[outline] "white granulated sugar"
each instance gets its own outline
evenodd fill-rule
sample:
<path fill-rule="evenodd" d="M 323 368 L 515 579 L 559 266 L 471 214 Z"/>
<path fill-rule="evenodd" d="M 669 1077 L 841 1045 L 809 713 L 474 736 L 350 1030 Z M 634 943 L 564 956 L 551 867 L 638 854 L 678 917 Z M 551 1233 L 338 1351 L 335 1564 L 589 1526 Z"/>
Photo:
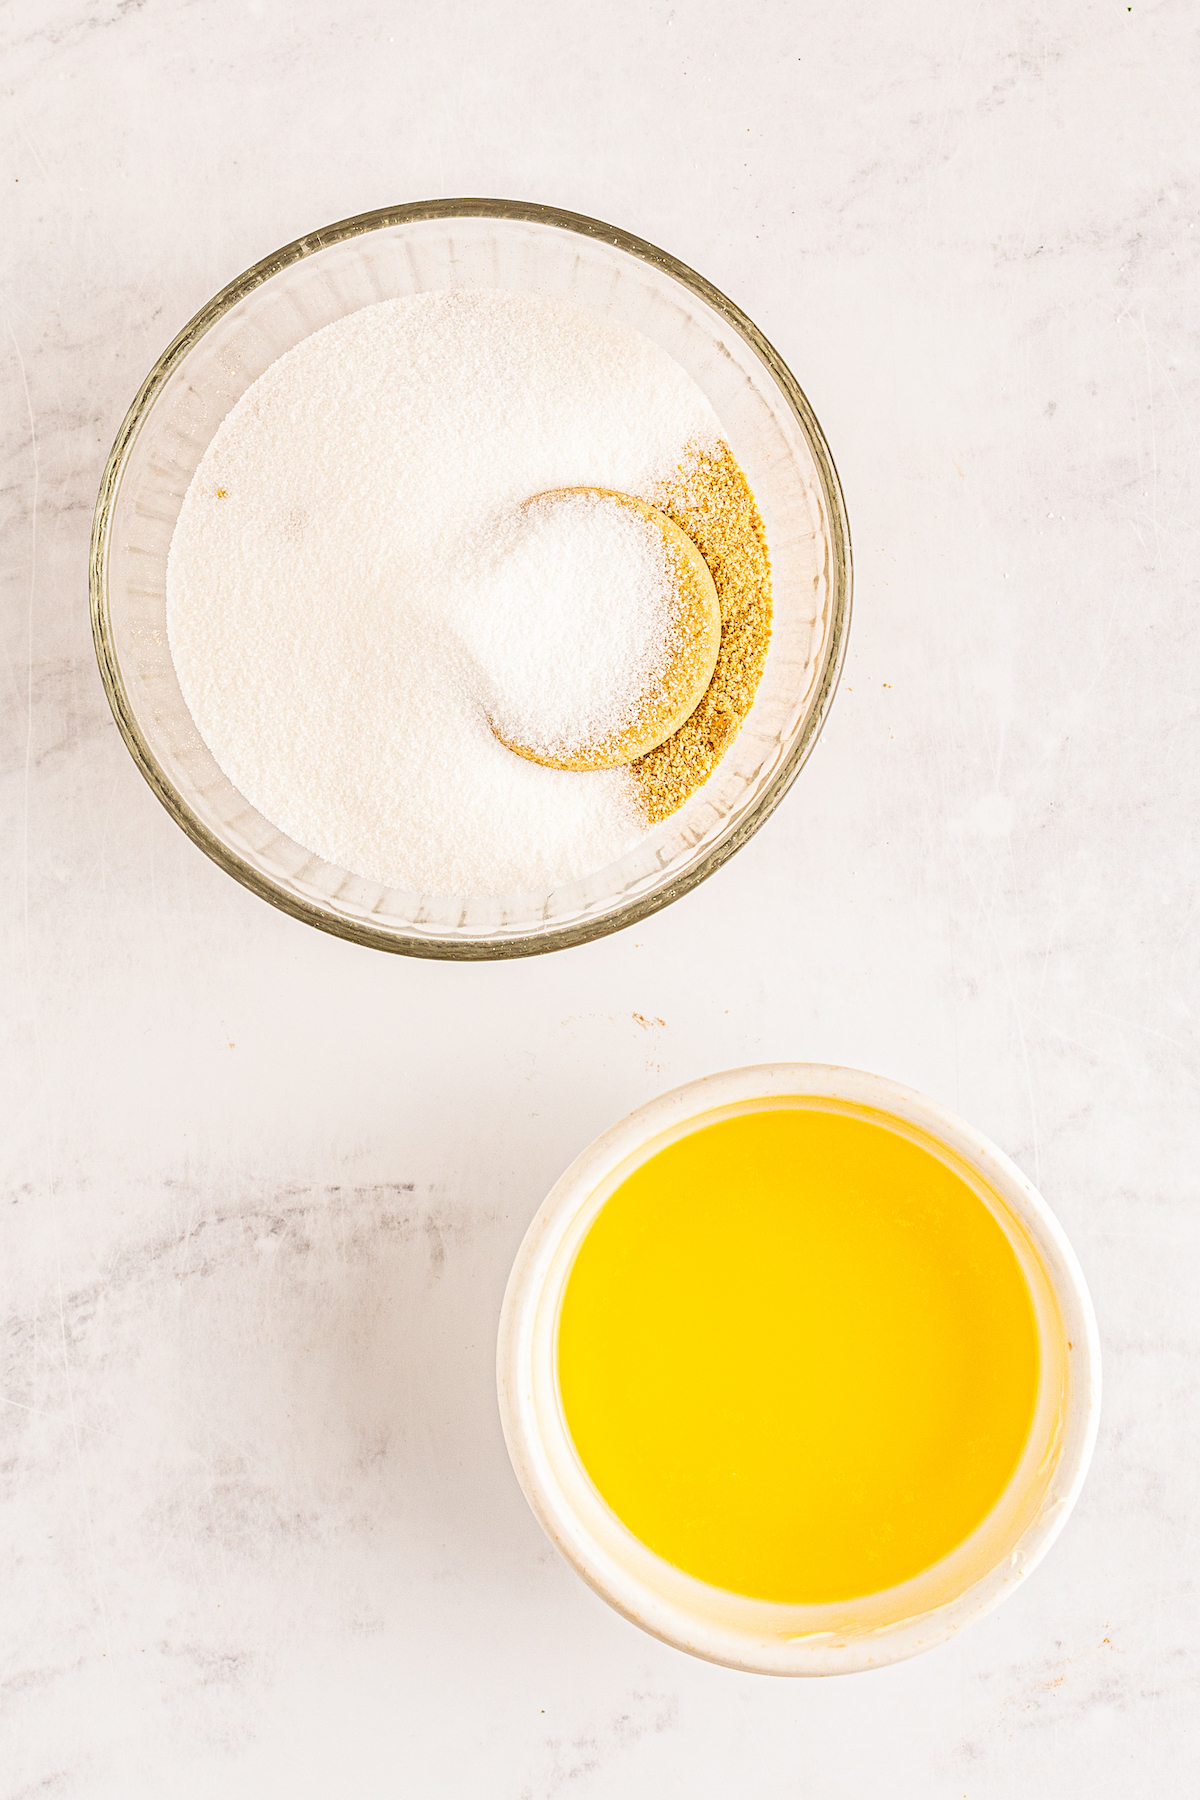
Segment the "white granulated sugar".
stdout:
<path fill-rule="evenodd" d="M 660 693 L 673 632 L 673 580 L 661 532 L 641 516 L 611 499 L 580 493 L 535 502 L 507 518 L 495 538 L 493 565 L 479 570 L 456 611 L 459 636 L 489 680 L 488 714 L 502 736 L 553 756 L 563 756 L 607 737 L 635 719 L 643 697 Z"/>
<path fill-rule="evenodd" d="M 490 290 L 434 293 L 369 307 L 319 331 L 281 358 L 252 385 L 219 428 L 188 489 L 170 549 L 167 590 L 170 646 L 185 699 L 219 765 L 262 815 L 324 859 L 392 887 L 445 896 L 537 892 L 596 870 L 626 854 L 646 829 L 625 771 L 579 773 L 542 768 L 498 744 L 489 720 L 528 720 L 548 744 L 619 718 L 663 652 L 667 600 L 651 534 L 614 506 L 526 506 L 546 490 L 589 485 L 648 498 L 691 448 L 712 448 L 721 429 L 703 393 L 676 363 L 641 334 L 560 303 Z"/>

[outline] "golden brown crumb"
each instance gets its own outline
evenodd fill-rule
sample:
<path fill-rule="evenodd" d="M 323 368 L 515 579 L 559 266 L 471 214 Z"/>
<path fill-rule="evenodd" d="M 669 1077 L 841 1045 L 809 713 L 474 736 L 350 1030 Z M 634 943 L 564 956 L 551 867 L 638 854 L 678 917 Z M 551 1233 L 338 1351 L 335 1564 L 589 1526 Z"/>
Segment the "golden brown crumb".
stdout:
<path fill-rule="evenodd" d="M 673 737 L 629 766 L 650 825 L 669 817 L 707 779 L 748 715 L 765 662 L 771 633 L 771 591 L 769 555 L 762 521 L 748 482 L 728 446 L 722 443 L 713 452 L 697 451 L 649 498 L 681 527 L 700 549 L 712 575 L 721 607 L 721 644 L 711 684 L 697 707 Z"/>

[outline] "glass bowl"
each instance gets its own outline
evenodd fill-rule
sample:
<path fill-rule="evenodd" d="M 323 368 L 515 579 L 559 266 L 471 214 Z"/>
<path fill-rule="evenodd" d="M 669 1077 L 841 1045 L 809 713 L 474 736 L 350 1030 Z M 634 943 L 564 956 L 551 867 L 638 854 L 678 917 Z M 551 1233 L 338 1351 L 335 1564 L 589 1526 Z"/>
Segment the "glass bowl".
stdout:
<path fill-rule="evenodd" d="M 838 1674 L 880 1667 L 937 1646 L 1008 1597 L 1033 1570 L 1058 1536 L 1083 1486 L 1096 1439 L 1100 1402 L 1100 1345 L 1087 1283 L 1059 1222 L 1018 1167 L 976 1129 L 924 1095 L 868 1072 L 824 1065 L 773 1064 L 715 1073 L 653 1099 L 596 1139 L 558 1180 L 527 1231 L 507 1284 L 498 1333 L 497 1374 L 500 1417 L 513 1467 L 531 1508 L 553 1543 L 599 1596 L 644 1630 L 693 1655 L 748 1672 L 798 1676 Z M 937 1563 L 894 1587 L 844 1602 L 784 1605 L 720 1590 L 672 1566 L 632 1535 L 595 1489 L 570 1439 L 558 1389 L 557 1334 L 562 1297 L 579 1246 L 604 1203 L 638 1166 L 674 1141 L 719 1120 L 754 1110 L 809 1106 L 864 1117 L 920 1144 L 963 1178 L 1004 1230 L 1028 1284 L 1037 1324 L 1040 1368 L 1034 1415 L 1025 1448 L 1004 1492 L 974 1531 Z"/>
<path fill-rule="evenodd" d="M 532 954 L 587 941 L 654 913 L 711 874 L 753 833 L 782 798 L 810 751 L 831 704 L 844 654 L 851 596 L 850 543 L 839 479 L 813 412 L 787 367 L 746 316 L 699 275 L 647 243 L 597 221 L 538 205 L 479 199 L 453 199 L 385 209 L 332 225 L 287 245 L 226 286 L 179 334 L 148 375 L 123 422 L 104 472 L 94 520 L 89 571 L 93 628 L 100 670 L 117 723 L 139 768 L 172 817 L 215 862 L 252 891 L 301 920 L 357 942 L 404 954 L 472 959 Z M 501 287 L 559 299 L 637 328 L 678 360 L 710 398 L 762 511 L 772 559 L 774 612 L 771 648 L 755 703 L 742 729 L 705 786 L 621 860 L 582 879 L 544 892 L 488 899 L 398 892 L 334 866 L 286 836 L 238 793 L 202 740 L 181 693 L 169 650 L 166 621 L 166 561 L 174 526 L 190 481 L 222 419 L 256 378 L 283 353 L 324 325 L 373 302 L 435 289 Z"/>

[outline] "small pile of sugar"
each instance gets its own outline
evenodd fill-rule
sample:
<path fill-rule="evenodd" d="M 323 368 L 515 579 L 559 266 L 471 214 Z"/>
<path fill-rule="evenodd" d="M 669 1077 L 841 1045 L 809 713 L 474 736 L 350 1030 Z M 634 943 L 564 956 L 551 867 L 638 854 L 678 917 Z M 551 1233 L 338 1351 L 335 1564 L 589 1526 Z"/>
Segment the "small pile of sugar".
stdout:
<path fill-rule="evenodd" d="M 606 511 L 543 520 L 525 503 L 550 489 L 590 486 L 651 498 L 689 456 L 717 446 L 721 430 L 706 397 L 681 367 L 640 333 L 558 302 L 497 290 L 432 293 L 365 308 L 315 333 L 273 364 L 245 393 L 218 430 L 187 492 L 171 545 L 167 586 L 169 645 L 186 702 L 218 764 L 263 816 L 326 860 L 387 886 L 434 896 L 539 892 L 609 865 L 644 836 L 648 815 L 627 770 L 578 773 L 545 768 L 505 749 L 492 732 L 493 709 L 530 720 L 552 741 L 621 708 L 662 649 L 663 596 L 652 541 Z M 570 581 L 553 606 L 555 573 Z"/>
<path fill-rule="evenodd" d="M 507 519 L 497 529 L 490 566 L 483 566 L 458 604 L 455 621 L 463 641 L 488 680 L 490 720 L 501 737 L 559 759 L 612 736 L 635 720 L 647 695 L 659 695 L 671 650 L 673 580 L 661 532 L 632 510 L 596 494 L 572 493 L 538 499 Z"/>

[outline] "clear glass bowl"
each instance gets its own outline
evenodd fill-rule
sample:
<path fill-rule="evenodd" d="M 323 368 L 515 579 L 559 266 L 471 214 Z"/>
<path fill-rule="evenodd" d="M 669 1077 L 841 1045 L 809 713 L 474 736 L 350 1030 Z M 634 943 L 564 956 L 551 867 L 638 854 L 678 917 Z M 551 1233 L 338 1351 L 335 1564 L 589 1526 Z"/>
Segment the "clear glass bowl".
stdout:
<path fill-rule="evenodd" d="M 849 533 L 838 477 L 816 418 L 789 370 L 747 317 L 700 276 L 652 246 L 601 222 L 533 204 L 459 198 L 388 209 L 341 222 L 291 243 L 225 287 L 179 334 L 144 381 L 118 434 L 101 483 L 89 558 L 92 623 L 100 669 L 117 723 L 139 768 L 173 818 L 213 860 L 251 890 L 301 920 L 355 941 L 406 954 L 467 959 L 531 954 L 588 941 L 655 912 L 711 874 L 759 827 L 798 774 L 830 707 L 844 652 L 852 592 Z M 499 287 L 553 297 L 633 326 L 671 353 L 709 396 L 763 513 L 772 560 L 774 614 L 771 650 L 753 710 L 709 782 L 618 863 L 551 891 L 492 899 L 427 895 L 387 889 L 323 860 L 286 836 L 250 805 L 221 771 L 193 723 L 173 668 L 166 629 L 166 560 L 175 522 L 192 477 L 221 421 L 253 381 L 278 357 L 316 329 L 373 302 L 435 289 Z"/>

